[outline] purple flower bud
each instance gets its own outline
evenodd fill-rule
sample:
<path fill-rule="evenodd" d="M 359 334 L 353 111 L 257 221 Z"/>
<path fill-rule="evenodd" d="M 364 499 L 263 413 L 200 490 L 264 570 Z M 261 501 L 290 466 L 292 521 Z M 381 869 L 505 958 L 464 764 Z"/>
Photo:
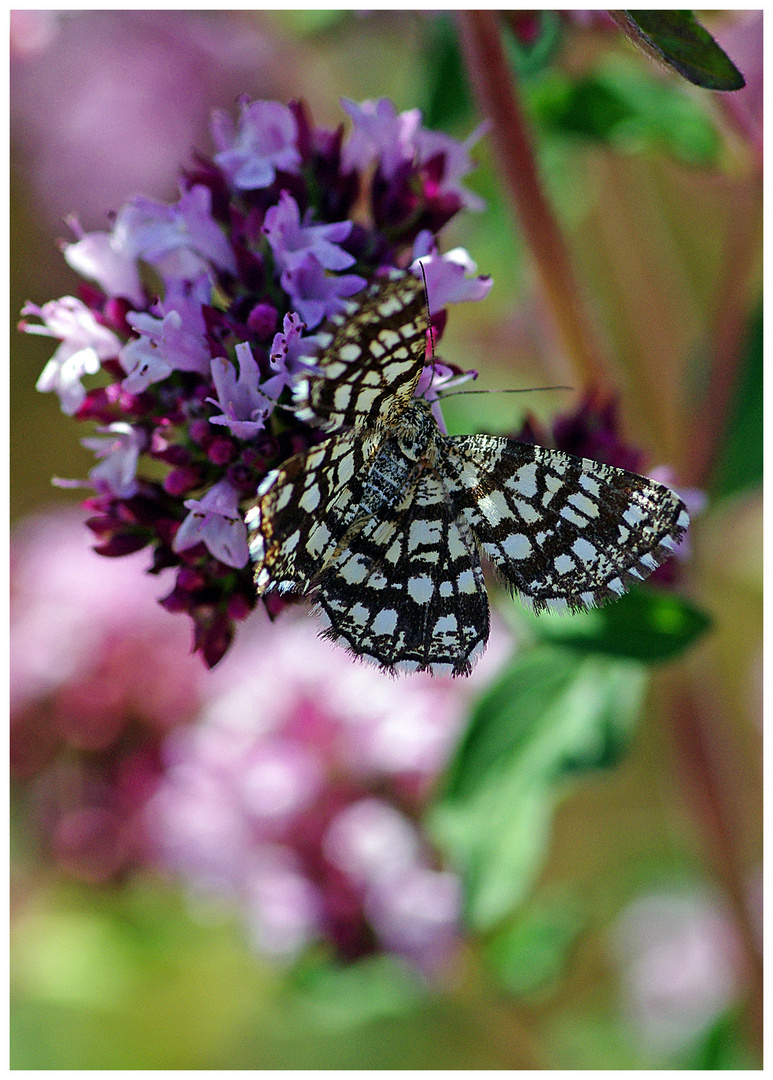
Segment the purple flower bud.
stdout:
<path fill-rule="evenodd" d="M 182 566 L 177 574 L 176 583 L 177 589 L 187 592 L 193 592 L 204 587 L 206 583 L 206 579 L 199 569 L 191 566 Z"/>
<path fill-rule="evenodd" d="M 201 445 L 211 438 L 212 432 L 209 421 L 204 419 L 196 419 L 190 422 L 188 430 L 189 436 L 194 443 Z"/>
<path fill-rule="evenodd" d="M 199 486 L 202 478 L 201 470 L 197 466 L 189 465 L 179 467 L 172 470 L 163 481 L 163 488 L 169 495 L 178 496 L 183 495 Z"/>
<path fill-rule="evenodd" d="M 207 450 L 207 457 L 213 464 L 220 465 L 225 465 L 232 460 L 236 451 L 236 447 L 230 439 L 220 438 L 215 438 L 209 446 Z"/>
<path fill-rule="evenodd" d="M 241 594 L 233 594 L 228 600 L 227 609 L 229 618 L 235 621 L 240 621 L 248 617 L 254 606 Z"/>
<path fill-rule="evenodd" d="M 267 340 L 275 331 L 278 318 L 278 313 L 275 307 L 266 303 L 259 303 L 253 307 L 248 316 L 247 321 L 248 328 L 259 340 Z"/>

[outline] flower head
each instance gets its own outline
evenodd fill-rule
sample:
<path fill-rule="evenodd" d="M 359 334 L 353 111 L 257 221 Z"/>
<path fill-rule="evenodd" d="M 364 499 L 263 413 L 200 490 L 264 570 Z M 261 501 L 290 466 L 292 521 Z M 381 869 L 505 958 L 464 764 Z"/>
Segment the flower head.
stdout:
<path fill-rule="evenodd" d="M 193 895 L 216 897 L 236 907 L 256 951 L 288 962 L 313 945 L 323 943 L 340 959 L 352 960 L 376 951 L 396 952 L 428 975 L 439 973 L 454 951 L 459 931 L 461 888 L 455 873 L 442 866 L 417 817 L 449 756 L 467 711 L 470 690 L 492 676 L 508 647 L 499 625 L 494 628 L 494 650 L 468 683 L 420 676 L 400 683 L 373 669 L 357 665 L 341 651 L 318 637 L 310 620 L 289 615 L 273 624 L 258 611 L 247 622 L 231 654 L 209 680 L 210 692 L 199 726 L 172 733 L 165 747 L 165 776 L 145 814 L 161 866 L 180 875 Z"/>
<path fill-rule="evenodd" d="M 735 1000 L 742 984 L 741 951 L 738 931 L 724 905 L 715 897 L 697 892 L 664 891 L 640 896 L 625 908 L 617 918 L 611 937 L 612 950 L 620 970 L 623 1004 L 634 1036 L 644 1049 L 658 1057 L 665 1057 L 686 1050 Z"/>
<path fill-rule="evenodd" d="M 267 471 L 318 441 L 319 433 L 292 414 L 292 385 L 296 375 L 314 365 L 318 328 L 377 274 L 422 258 L 430 291 L 436 340 L 443 328 L 442 304 L 485 297 L 490 285 L 463 251 L 440 256 L 431 233 L 475 199 L 460 186 L 471 165 L 467 143 L 424 130 L 418 110 L 398 115 L 390 102 L 343 103 L 353 120 L 352 134 L 316 128 L 305 105 L 242 100 L 236 121 L 220 111 L 213 116 L 214 158 L 200 157 L 181 178 L 179 199 L 170 206 L 139 194 L 116 211 L 110 231 L 85 233 L 72 218 L 76 241 L 64 247 L 67 262 L 89 280 L 81 295 L 23 309 L 42 323 L 23 322 L 22 329 L 58 338 L 59 345 L 37 384 L 40 390 L 56 390 L 64 411 L 100 425 L 84 443 L 99 459 L 88 479 L 97 491 L 87 504 L 100 553 L 115 556 L 150 546 L 153 571 L 175 567 L 177 582 L 162 603 L 170 610 L 187 612 L 195 623 L 195 642 L 209 665 L 217 662 L 231 644 L 235 624 L 255 606 L 243 516 Z M 435 385 L 453 373 L 433 363 Z M 88 390 L 83 377 L 100 372 L 101 385 Z M 350 218 L 354 203 L 368 211 Z M 158 463 L 168 470 L 159 482 Z M 421 385 L 432 396 L 427 377 Z"/>
<path fill-rule="evenodd" d="M 146 859 L 146 844 L 141 811 L 161 776 L 160 744 L 167 731 L 194 718 L 202 700 L 204 673 L 198 660 L 190 655 L 189 631 L 183 621 L 170 619 L 154 601 L 160 590 L 158 580 L 141 574 L 142 554 L 123 560 L 102 560 L 90 549 L 78 514 L 59 513 L 25 521 L 14 532 L 11 543 L 10 680 L 10 769 L 15 782 L 25 788 L 31 828 L 58 865 L 72 875 L 92 883 L 113 879 Z"/>

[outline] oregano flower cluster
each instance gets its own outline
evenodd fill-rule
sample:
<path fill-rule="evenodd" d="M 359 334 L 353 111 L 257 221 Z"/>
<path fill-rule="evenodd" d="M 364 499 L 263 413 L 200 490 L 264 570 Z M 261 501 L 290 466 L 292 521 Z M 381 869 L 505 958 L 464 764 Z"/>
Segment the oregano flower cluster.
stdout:
<path fill-rule="evenodd" d="M 461 248 L 440 256 L 433 237 L 461 209 L 480 209 L 482 201 L 462 184 L 473 167 L 469 152 L 480 131 L 461 142 L 423 127 L 419 109 L 398 113 L 391 101 L 341 102 L 352 123 L 330 131 L 315 126 L 306 104 L 242 100 L 237 120 L 222 111 L 212 117 L 213 157 L 198 156 L 180 176 L 180 199 L 172 206 L 138 195 L 114 213 L 110 232 L 84 232 L 75 218 L 69 220 L 77 240 L 63 245 L 65 260 L 82 278 L 77 295 L 23 308 L 22 330 L 52 337 L 60 343 L 39 378 L 38 390 L 56 392 L 65 414 L 97 423 L 96 433 L 81 441 L 97 457 L 87 481 L 56 480 L 62 486 L 91 486 L 95 493 L 85 501 L 98 553 L 117 557 L 147 547 L 152 550 L 151 573 L 175 567 L 175 585 L 160 602 L 170 611 L 184 611 L 194 620 L 194 646 L 211 667 L 226 653 L 238 623 L 255 605 L 242 512 L 268 470 L 321 437 L 292 414 L 289 388 L 297 374 L 314 364 L 317 328 L 377 274 L 421 260 L 433 300 L 433 340 L 443 332 L 445 303 L 484 298 L 492 285 Z M 431 399 L 437 386 L 463 374 L 435 359 L 416 391 Z M 272 615 L 284 604 L 276 596 L 265 601 Z"/>

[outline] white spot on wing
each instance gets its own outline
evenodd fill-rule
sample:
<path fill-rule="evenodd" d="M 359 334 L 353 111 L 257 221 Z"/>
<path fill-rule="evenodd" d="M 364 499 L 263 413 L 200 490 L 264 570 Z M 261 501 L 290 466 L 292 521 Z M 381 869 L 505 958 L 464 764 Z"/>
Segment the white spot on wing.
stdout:
<path fill-rule="evenodd" d="M 433 594 L 433 587 L 431 579 L 426 576 L 411 577 L 407 583 L 407 590 L 412 599 L 418 604 L 423 604 L 428 602 Z"/>

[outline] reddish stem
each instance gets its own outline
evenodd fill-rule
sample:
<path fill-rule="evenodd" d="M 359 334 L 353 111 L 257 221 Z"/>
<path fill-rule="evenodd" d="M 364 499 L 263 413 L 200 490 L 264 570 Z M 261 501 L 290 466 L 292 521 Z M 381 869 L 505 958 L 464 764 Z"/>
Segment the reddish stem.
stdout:
<path fill-rule="evenodd" d="M 671 696 L 670 727 L 680 758 L 680 773 L 685 778 L 696 814 L 702 825 L 714 870 L 732 907 L 744 950 L 749 983 L 747 1010 L 750 1032 L 760 1055 L 762 1051 L 763 968 L 756 935 L 751 920 L 748 899 L 738 855 L 738 845 L 732 825 L 738 816 L 720 764 L 722 756 L 717 747 L 713 746 L 707 723 L 701 713 L 688 676 L 676 672 Z"/>
<path fill-rule="evenodd" d="M 510 197 L 515 207 L 521 227 L 533 256 L 564 347 L 583 383 L 605 387 L 609 381 L 590 326 L 585 315 L 568 253 L 557 223 L 543 191 L 527 124 L 501 40 L 498 12 L 479 10 L 457 12 L 461 43 L 470 79 L 481 111 L 491 122 L 491 137 Z"/>

